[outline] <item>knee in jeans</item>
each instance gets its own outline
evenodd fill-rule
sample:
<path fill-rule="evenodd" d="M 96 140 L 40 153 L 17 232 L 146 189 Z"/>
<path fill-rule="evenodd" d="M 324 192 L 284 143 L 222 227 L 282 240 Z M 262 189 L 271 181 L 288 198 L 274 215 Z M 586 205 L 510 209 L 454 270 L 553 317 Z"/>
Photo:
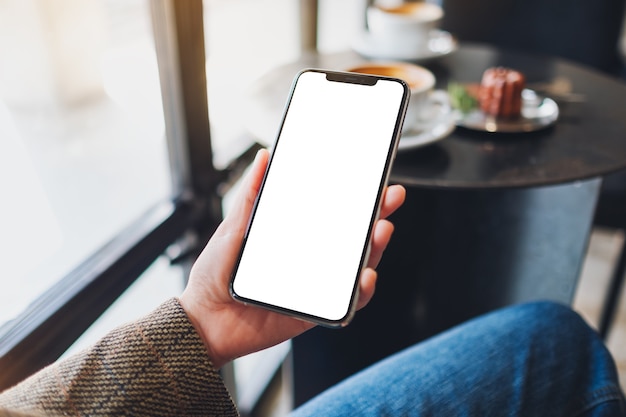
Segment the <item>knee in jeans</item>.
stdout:
<path fill-rule="evenodd" d="M 595 333 L 579 315 L 568 306 L 552 301 L 536 301 L 520 305 L 516 307 L 518 315 L 516 319 L 529 334 L 526 336 L 533 337 L 544 337 L 549 334 L 552 340 L 566 340 L 571 343 L 577 340 L 582 341 L 591 337 L 595 337 Z"/>

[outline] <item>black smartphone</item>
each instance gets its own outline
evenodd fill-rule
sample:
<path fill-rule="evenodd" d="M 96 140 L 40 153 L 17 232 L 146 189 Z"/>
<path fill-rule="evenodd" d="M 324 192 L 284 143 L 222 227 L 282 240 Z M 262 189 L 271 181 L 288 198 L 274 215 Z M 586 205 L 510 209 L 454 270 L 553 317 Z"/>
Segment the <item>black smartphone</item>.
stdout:
<path fill-rule="evenodd" d="M 367 264 L 372 229 L 379 213 L 381 199 L 395 155 L 410 94 L 407 84 L 399 79 L 380 76 L 312 69 L 300 71 L 294 80 L 278 134 L 231 281 L 230 292 L 236 300 L 263 307 L 330 327 L 338 327 L 348 324 L 354 313 L 360 273 Z"/>

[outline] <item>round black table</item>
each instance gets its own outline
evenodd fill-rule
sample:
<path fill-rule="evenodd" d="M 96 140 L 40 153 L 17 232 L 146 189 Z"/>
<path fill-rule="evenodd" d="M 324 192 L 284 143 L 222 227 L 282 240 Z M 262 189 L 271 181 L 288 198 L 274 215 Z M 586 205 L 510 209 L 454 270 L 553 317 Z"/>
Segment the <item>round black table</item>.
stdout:
<path fill-rule="evenodd" d="M 436 75 L 438 88 L 446 88 L 448 82 L 477 83 L 486 68 L 500 65 L 519 69 L 526 75 L 528 86 L 540 92 L 557 82 L 571 84 L 571 91 L 563 91 L 553 97 L 559 105 L 560 115 L 556 125 L 535 132 L 509 134 L 481 132 L 457 127 L 447 138 L 426 146 L 399 152 L 392 172 L 391 183 L 402 183 L 407 189 L 407 203 L 392 217 L 397 229 L 381 263 L 376 296 L 366 308 L 359 312 L 351 325 L 340 331 L 317 328 L 293 340 L 294 378 L 297 404 L 376 360 L 479 314 L 513 303 L 536 299 L 548 299 L 571 303 L 587 246 L 602 176 L 626 168 L 626 84 L 597 72 L 560 59 L 499 50 L 487 46 L 462 44 L 456 52 L 434 61 L 422 63 Z M 275 126 L 260 126 L 259 120 L 278 120 L 293 77 L 298 70 L 307 67 L 343 69 L 366 60 L 352 52 L 329 55 L 308 55 L 263 77 L 251 92 L 249 104 L 253 130 L 267 143 Z"/>

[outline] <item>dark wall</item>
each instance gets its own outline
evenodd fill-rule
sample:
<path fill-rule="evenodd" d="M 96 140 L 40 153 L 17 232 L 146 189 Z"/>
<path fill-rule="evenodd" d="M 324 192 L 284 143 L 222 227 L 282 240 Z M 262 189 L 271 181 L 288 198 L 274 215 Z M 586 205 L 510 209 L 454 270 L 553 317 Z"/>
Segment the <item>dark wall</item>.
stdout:
<path fill-rule="evenodd" d="M 556 55 L 576 61 L 615 75 L 622 74 L 624 65 L 621 59 L 618 48 L 623 22 L 626 0 L 442 0 L 445 13 L 442 28 L 455 34 L 460 40 L 486 42 L 522 50 Z"/>

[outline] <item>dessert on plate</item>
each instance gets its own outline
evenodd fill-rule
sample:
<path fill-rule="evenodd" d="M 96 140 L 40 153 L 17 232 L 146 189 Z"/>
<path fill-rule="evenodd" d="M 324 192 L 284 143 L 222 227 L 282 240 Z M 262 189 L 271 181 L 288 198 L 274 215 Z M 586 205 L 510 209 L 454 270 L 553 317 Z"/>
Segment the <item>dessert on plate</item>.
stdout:
<path fill-rule="evenodd" d="M 484 71 L 478 91 L 478 102 L 481 109 L 485 114 L 500 118 L 517 118 L 521 115 L 522 101 L 522 92 L 525 87 L 525 76 L 519 71 L 514 69 L 502 67 L 492 67 Z"/>

